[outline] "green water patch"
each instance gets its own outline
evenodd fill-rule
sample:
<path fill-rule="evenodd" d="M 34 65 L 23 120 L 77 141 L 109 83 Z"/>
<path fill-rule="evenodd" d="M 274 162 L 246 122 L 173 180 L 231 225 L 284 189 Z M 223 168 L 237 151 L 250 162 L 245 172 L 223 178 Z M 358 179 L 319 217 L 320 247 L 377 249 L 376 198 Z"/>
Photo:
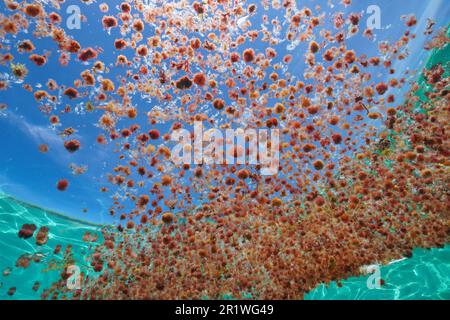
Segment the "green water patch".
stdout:
<path fill-rule="evenodd" d="M 87 232 L 98 237 L 98 241 L 101 241 L 101 226 L 78 220 L 25 203 L 4 195 L 0 195 L 0 299 L 39 299 L 43 290 L 50 287 L 53 282 L 59 279 L 64 267 L 75 261 L 81 272 L 88 274 L 93 273 L 87 259 L 93 243 L 83 241 L 83 237 Z M 18 233 L 23 224 L 34 224 L 37 228 L 33 237 L 27 239 L 19 238 Z M 45 227 L 49 229 L 48 235 L 49 241 L 44 245 L 40 246 L 36 245 L 36 235 L 40 227 Z M 40 262 L 31 261 L 28 267 L 24 268 L 16 266 L 17 260 L 21 255 L 40 258 Z M 12 297 L 6 293 L 11 287 L 15 287 L 16 291 Z M 36 281 L 40 281 L 40 288 L 36 291 L 32 289 Z M 57 245 L 61 245 L 61 250 L 59 254 L 54 254 L 54 250 Z M 71 246 L 71 254 L 65 254 L 67 247 Z"/>
<path fill-rule="evenodd" d="M 89 275 L 95 275 L 86 259 L 91 250 L 91 244 L 82 240 L 86 232 L 98 235 L 101 242 L 101 226 L 80 221 L 21 202 L 10 197 L 0 195 L 0 272 L 11 270 L 10 274 L 6 276 L 0 273 L 0 300 L 23 299 L 40 299 L 43 290 L 50 287 L 53 282 L 59 279 L 62 268 L 66 263 L 64 256 L 64 252 L 68 245 L 72 246 L 73 258 L 82 271 Z M 384 266 L 380 266 L 380 275 L 384 282 L 381 288 L 370 289 L 367 283 L 370 275 L 349 278 L 340 282 L 341 288 L 336 282 L 332 282 L 329 286 L 321 285 L 306 295 L 305 299 L 450 299 L 450 245 L 443 247 L 429 250 L 423 249 L 415 249 L 412 257 Z M 18 232 L 24 223 L 34 224 L 39 228 L 43 226 L 49 227 L 49 239 L 46 245 L 40 246 L 35 245 L 35 236 L 25 240 L 18 237 Z M 29 267 L 25 269 L 16 267 L 16 261 L 23 254 L 38 254 L 43 257 L 40 263 L 31 262 Z M 59 243 L 62 247 L 60 254 L 53 254 L 53 250 Z M 37 280 L 41 283 L 39 290 L 35 291 L 31 288 Z M 17 289 L 13 296 L 9 296 L 7 292 L 12 286 Z M 48 270 L 49 263 L 54 265 L 54 269 Z"/>
<path fill-rule="evenodd" d="M 446 300 L 450 299 L 450 245 L 446 245 L 444 248 L 422 249 L 415 249 L 411 258 L 401 260 L 388 265 L 379 267 L 379 274 L 384 283 L 378 288 L 374 285 L 376 277 L 375 272 L 369 274 L 365 276 L 353 277 L 340 281 L 340 287 L 337 282 L 332 282 L 328 287 L 322 284 L 305 296 L 305 300 L 332 300 L 336 299 L 345 300 L 414 300 L 419 299 Z"/>

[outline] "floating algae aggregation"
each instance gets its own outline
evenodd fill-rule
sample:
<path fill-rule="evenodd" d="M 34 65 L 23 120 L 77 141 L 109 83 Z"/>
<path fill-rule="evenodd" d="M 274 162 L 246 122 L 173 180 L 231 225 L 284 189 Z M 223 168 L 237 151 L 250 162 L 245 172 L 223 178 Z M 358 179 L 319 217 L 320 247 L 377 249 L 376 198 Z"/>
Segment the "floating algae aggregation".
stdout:
<path fill-rule="evenodd" d="M 22 203 L 10 197 L 2 196 L 0 209 L 1 215 L 1 222 L 17 227 L 2 231 L 0 235 L 0 242 L 3 248 L 0 260 L 0 268 L 3 274 L 0 299 L 4 300 L 17 299 L 38 299 L 42 288 L 48 288 L 60 275 L 64 268 L 76 260 L 82 272 L 93 275 L 92 268 L 89 268 L 86 258 L 92 247 L 90 240 L 96 239 L 100 232 L 101 227 L 73 219 Z M 340 287 L 334 283 L 328 286 L 320 285 L 305 296 L 305 299 L 436 299 L 450 299 L 449 279 L 450 269 L 448 262 L 450 258 L 450 246 L 439 249 L 414 249 L 412 258 L 402 260 L 380 268 L 380 273 L 385 283 L 381 288 L 374 290 L 367 287 L 368 276 L 352 277 L 341 282 Z M 37 225 L 45 225 L 50 227 L 50 242 L 46 247 L 30 250 L 30 245 L 26 242 L 17 237 L 17 230 L 20 225 L 31 222 Z M 30 258 L 30 265 L 26 269 L 16 265 L 17 258 L 24 254 Z M 67 246 L 71 245 L 71 250 L 67 253 L 54 254 L 52 243 L 59 243 L 65 251 Z M 16 289 L 13 297 L 6 293 L 12 288 Z M 39 262 L 33 261 L 33 257 L 39 258 Z M 233 297 L 224 294 L 224 299 Z M 90 233 L 94 237 L 87 237 Z"/>
<path fill-rule="evenodd" d="M 444 1 L 410 1 L 407 13 L 397 2 L 383 1 L 371 6 L 350 0 L 303 2 L 186 1 L 30 2 L 5 1 L 0 6 L 0 124 L 1 128 L 0 187 L 5 194 L 0 197 L 1 299 L 450 299 L 449 196 L 449 46 L 448 17 L 450 5 Z"/>

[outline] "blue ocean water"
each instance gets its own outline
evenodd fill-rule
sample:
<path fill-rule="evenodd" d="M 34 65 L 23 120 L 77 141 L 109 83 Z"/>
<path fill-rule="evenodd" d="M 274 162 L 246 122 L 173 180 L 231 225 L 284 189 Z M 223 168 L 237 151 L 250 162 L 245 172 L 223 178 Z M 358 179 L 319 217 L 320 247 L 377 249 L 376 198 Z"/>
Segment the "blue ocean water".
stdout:
<path fill-rule="evenodd" d="M 81 270 L 90 275 L 94 274 L 88 263 L 80 265 L 80 261 L 84 261 L 90 251 L 90 244 L 81 240 L 87 231 L 92 235 L 98 235 L 101 242 L 101 226 L 78 220 L 25 203 L 5 195 L 0 195 L 0 224 L 5 227 L 0 228 L 0 245 L 2 249 L 0 257 L 0 269 L 2 273 L 12 271 L 8 276 L 0 275 L 0 300 L 19 299 L 39 299 L 42 292 L 58 279 L 60 273 L 65 266 L 69 265 L 71 260 L 68 256 L 64 257 L 64 252 L 68 245 L 72 245 L 73 256 Z M 425 249 L 415 249 L 412 257 L 395 262 L 380 268 L 381 276 L 384 282 L 380 289 L 368 289 L 367 282 L 370 275 L 354 277 L 341 281 L 341 288 L 334 282 L 328 286 L 320 285 L 304 297 L 308 300 L 322 299 L 450 299 L 450 244 L 443 248 Z M 25 240 L 18 237 L 18 233 L 23 223 L 34 223 L 38 228 L 46 225 L 49 229 L 49 242 L 36 250 L 35 237 Z M 31 262 L 27 269 L 16 267 L 16 260 L 23 254 L 36 255 L 41 258 L 41 263 Z M 61 254 L 53 254 L 54 247 L 58 244 L 62 246 Z M 35 291 L 31 289 L 37 280 L 41 283 L 39 290 Z M 12 297 L 7 294 L 10 287 L 16 287 L 16 292 Z M 53 267 L 49 271 L 49 262 Z"/>

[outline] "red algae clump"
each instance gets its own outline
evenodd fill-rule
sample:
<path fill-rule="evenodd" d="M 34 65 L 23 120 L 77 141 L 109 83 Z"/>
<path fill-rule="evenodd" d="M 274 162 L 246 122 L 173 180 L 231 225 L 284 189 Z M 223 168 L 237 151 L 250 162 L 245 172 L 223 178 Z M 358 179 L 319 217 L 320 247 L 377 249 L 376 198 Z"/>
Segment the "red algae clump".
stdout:
<path fill-rule="evenodd" d="M 63 179 L 63 180 L 58 181 L 57 185 L 57 189 L 60 191 L 66 191 L 67 187 L 68 189 L 69 184 L 67 180 Z"/>
<path fill-rule="evenodd" d="M 70 141 L 65 141 L 64 146 L 68 152 L 73 153 L 77 151 L 80 147 L 81 145 L 79 141 L 77 140 L 68 140 Z"/>
<path fill-rule="evenodd" d="M 32 224 L 25 224 L 23 225 L 22 225 L 21 229 L 18 234 L 19 238 L 23 238 L 26 239 L 32 237 L 36 229 L 36 225 Z"/>

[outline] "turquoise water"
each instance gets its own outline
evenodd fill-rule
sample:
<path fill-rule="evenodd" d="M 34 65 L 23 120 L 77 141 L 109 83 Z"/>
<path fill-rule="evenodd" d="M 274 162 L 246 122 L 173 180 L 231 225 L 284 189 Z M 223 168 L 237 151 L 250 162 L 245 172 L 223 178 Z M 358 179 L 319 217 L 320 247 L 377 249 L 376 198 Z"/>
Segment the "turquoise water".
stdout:
<path fill-rule="evenodd" d="M 380 268 L 381 277 L 386 283 L 379 289 L 368 289 L 367 284 L 368 276 L 353 277 L 342 281 L 342 287 L 338 287 L 334 281 L 328 288 L 324 285 L 321 285 L 310 293 L 306 295 L 305 299 L 310 300 L 318 299 L 367 300 L 375 299 L 394 300 L 422 299 L 445 300 L 450 299 L 450 244 L 443 248 L 433 249 L 415 249 L 413 252 L 413 257 L 389 264 Z"/>
<path fill-rule="evenodd" d="M 72 252 L 77 261 L 85 261 L 90 250 L 89 243 L 81 241 L 83 236 L 86 232 L 98 235 L 101 240 L 101 226 L 80 221 L 21 202 L 4 195 L 0 195 L 0 225 L 0 243 L 1 247 L 0 264 L 1 273 L 9 267 L 12 271 L 8 276 L 0 275 L 0 299 L 39 299 L 42 291 L 58 278 L 63 266 L 70 264 L 70 257 L 64 258 L 64 252 L 68 244 L 72 244 Z M 327 287 L 322 284 L 304 297 L 309 300 L 314 299 L 450 299 L 450 244 L 443 248 L 427 250 L 423 249 L 415 249 L 412 258 L 406 259 L 380 267 L 381 277 L 385 283 L 380 289 L 369 289 L 367 285 L 368 276 L 354 277 L 341 281 L 341 288 L 334 282 Z M 35 237 L 25 240 L 18 237 L 18 233 L 23 223 L 33 223 L 39 228 L 46 225 L 49 229 L 49 240 L 47 244 L 40 247 L 35 246 Z M 31 262 L 29 267 L 25 269 L 16 267 L 16 260 L 23 254 L 38 254 L 42 259 L 40 263 Z M 88 274 L 93 272 L 88 264 L 82 265 L 78 262 L 80 269 Z M 8 288 L 16 286 L 16 292 L 12 297 L 7 294 Z M 53 254 L 54 247 L 59 244 L 63 247 L 58 255 Z M 37 292 L 31 289 L 37 280 L 42 284 Z M 56 267 L 49 271 L 45 271 L 52 258 Z"/>
<path fill-rule="evenodd" d="M 68 245 L 72 245 L 73 256 L 76 260 L 81 271 L 89 273 L 90 269 L 89 265 L 80 265 L 79 261 L 84 261 L 89 251 L 89 243 L 82 241 L 83 235 L 87 232 L 101 236 L 100 226 L 72 219 L 16 200 L 0 194 L 0 248 L 0 299 L 39 299 L 43 289 L 48 288 L 52 282 L 58 279 L 64 265 L 68 265 L 71 256 L 64 253 Z M 41 258 L 41 262 L 31 262 L 26 269 L 16 267 L 16 261 L 22 255 L 34 255 Z M 18 237 L 18 233 L 24 223 L 36 225 L 37 229 L 32 237 L 26 240 Z M 49 228 L 47 244 L 40 246 L 35 245 L 35 237 L 41 225 Z M 16 292 L 11 298 L 6 292 L 12 287 L 16 287 Z M 36 293 L 32 288 L 36 280 L 40 282 L 40 288 Z M 57 245 L 61 245 L 61 252 L 57 254 L 52 253 Z M 7 277 L 2 273 L 9 269 L 13 270 Z M 47 271 L 49 263 L 56 266 Z"/>

